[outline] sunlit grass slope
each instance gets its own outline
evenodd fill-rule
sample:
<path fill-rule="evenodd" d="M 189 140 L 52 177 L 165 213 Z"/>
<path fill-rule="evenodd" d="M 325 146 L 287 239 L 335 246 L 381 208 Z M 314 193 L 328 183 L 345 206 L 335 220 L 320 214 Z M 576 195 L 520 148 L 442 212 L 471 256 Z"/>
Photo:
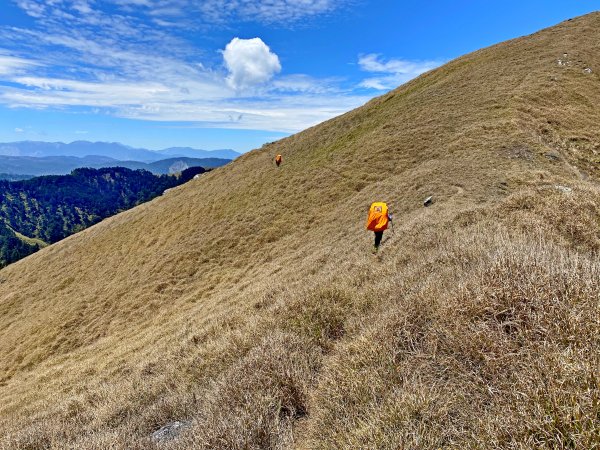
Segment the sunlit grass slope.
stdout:
<path fill-rule="evenodd" d="M 594 448 L 600 441 L 599 399 L 600 297 L 600 14 L 591 14 L 540 32 L 464 56 L 342 116 L 252 152 L 146 204 L 109 219 L 0 271 L 0 445 L 7 448 L 471 448 Z M 395 231 L 386 233 L 381 255 L 371 256 L 372 235 L 363 229 L 368 205 L 375 200 L 387 201 L 395 215 Z M 151 433 L 176 420 L 184 424 L 169 441 L 153 441 Z M 271 161 L 277 152 L 284 156 L 279 169 Z M 434 205 L 424 209 L 422 200 L 433 194 Z"/>

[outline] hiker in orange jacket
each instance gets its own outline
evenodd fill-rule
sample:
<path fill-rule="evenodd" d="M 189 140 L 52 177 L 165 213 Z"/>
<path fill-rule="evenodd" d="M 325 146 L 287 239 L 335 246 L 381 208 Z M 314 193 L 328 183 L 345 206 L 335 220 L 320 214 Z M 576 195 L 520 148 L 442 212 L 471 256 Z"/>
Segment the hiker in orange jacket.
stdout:
<path fill-rule="evenodd" d="M 274 160 L 277 167 L 279 167 L 282 161 L 282 156 L 281 154 L 277 154 Z"/>
<path fill-rule="evenodd" d="M 373 253 L 377 253 L 382 240 L 384 230 L 387 229 L 389 223 L 392 223 L 393 215 L 388 210 L 387 204 L 383 202 L 375 202 L 370 205 L 366 226 L 367 229 L 374 232 L 375 237 Z"/>

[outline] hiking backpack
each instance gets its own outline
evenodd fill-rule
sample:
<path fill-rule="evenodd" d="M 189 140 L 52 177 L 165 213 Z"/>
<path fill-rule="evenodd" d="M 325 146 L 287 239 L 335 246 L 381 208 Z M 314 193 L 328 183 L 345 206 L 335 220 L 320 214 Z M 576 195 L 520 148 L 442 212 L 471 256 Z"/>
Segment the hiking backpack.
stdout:
<path fill-rule="evenodd" d="M 389 220 L 388 213 L 388 208 L 386 203 L 382 202 L 374 202 L 370 206 L 368 218 L 366 224 L 366 228 L 371 231 L 378 232 L 387 229 Z"/>

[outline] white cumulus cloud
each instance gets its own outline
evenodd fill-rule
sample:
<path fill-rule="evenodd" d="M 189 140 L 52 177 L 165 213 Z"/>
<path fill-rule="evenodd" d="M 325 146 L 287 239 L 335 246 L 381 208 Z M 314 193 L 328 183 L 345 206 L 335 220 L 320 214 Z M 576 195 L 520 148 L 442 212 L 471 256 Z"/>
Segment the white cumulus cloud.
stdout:
<path fill-rule="evenodd" d="M 236 90 L 245 90 L 262 84 L 270 80 L 273 76 L 281 71 L 281 65 L 278 57 L 260 38 L 246 39 L 241 39 L 236 37 L 228 44 L 223 52 L 223 56 L 225 64 L 229 72 L 227 79 L 228 84 Z"/>

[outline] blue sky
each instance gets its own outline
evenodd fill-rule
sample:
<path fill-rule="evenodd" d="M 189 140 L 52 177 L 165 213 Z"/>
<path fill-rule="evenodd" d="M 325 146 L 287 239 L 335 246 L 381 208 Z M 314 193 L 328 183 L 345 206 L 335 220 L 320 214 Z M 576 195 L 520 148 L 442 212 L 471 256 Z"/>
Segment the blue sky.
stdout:
<path fill-rule="evenodd" d="M 274 0 L 257 1 L 249 0 L 0 0 L 0 142 L 31 140 L 71 142 L 75 140 L 116 141 L 132 146 L 158 149 L 173 146 L 188 146 L 205 149 L 228 148 L 245 151 L 301 130 L 356 107 L 418 75 L 463 54 L 509 39 L 525 35 L 575 16 L 599 9 L 600 1 L 462 1 Z"/>

